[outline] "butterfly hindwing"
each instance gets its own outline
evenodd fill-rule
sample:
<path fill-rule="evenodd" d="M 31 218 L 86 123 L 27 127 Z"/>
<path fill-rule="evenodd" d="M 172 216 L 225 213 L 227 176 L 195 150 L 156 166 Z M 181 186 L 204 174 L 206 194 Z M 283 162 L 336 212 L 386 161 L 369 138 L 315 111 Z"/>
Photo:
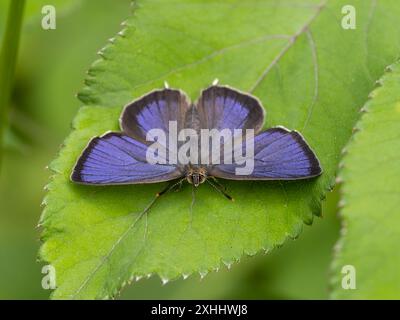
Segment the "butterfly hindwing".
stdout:
<path fill-rule="evenodd" d="M 169 129 L 169 121 L 176 121 L 178 133 L 183 127 L 184 129 L 186 112 L 189 108 L 189 104 L 187 96 L 180 90 L 165 88 L 167 89 L 156 90 L 136 100 L 125 107 L 120 118 L 120 125 L 123 132 L 135 139 L 144 142 L 146 141 L 146 136 L 149 130 L 157 128 L 163 130 L 168 137 Z"/>
<path fill-rule="evenodd" d="M 264 120 L 265 112 L 259 100 L 250 95 L 238 91 L 225 86 L 218 86 L 214 85 L 202 91 L 201 95 L 197 103 L 197 108 L 200 120 L 201 127 L 207 129 L 217 129 L 219 130 L 228 129 L 232 130 L 237 129 L 254 129 L 255 133 L 256 133 L 262 128 Z"/>

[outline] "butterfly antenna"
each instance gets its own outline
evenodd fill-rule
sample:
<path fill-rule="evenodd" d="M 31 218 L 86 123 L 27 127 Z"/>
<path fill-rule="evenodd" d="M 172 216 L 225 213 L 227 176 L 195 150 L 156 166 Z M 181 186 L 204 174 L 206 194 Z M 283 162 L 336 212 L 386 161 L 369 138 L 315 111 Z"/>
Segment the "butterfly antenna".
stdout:
<path fill-rule="evenodd" d="M 234 198 L 232 197 L 223 190 L 224 187 L 222 185 L 218 184 L 218 185 L 213 183 L 208 179 L 206 179 L 207 183 L 209 183 L 212 187 L 223 195 L 228 199 L 233 202 L 234 200 Z"/>

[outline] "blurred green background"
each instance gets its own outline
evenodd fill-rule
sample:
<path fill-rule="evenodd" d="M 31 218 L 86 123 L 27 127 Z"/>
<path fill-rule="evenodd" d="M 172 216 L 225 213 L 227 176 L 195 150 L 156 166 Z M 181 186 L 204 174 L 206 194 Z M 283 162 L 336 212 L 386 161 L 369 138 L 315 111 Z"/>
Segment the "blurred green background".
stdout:
<path fill-rule="evenodd" d="M 57 30 L 45 30 L 41 28 L 40 0 L 27 0 L 35 5 L 28 6 L 22 36 L 14 89 L 12 97 L 11 125 L 6 137 L 7 151 L 0 178 L 0 299 L 47 299 L 50 292 L 41 288 L 41 269 L 43 264 L 36 261 L 39 244 L 39 231 L 36 227 L 42 208 L 41 203 L 50 173 L 44 168 L 56 155 L 63 140 L 69 132 L 71 120 L 81 104 L 74 95 L 83 85 L 86 70 L 96 58 L 96 52 L 114 35 L 121 29 L 120 24 L 131 12 L 130 0 L 66 0 L 57 12 Z M 215 299 L 219 298 L 268 299 L 328 299 L 330 267 L 334 245 L 338 237 L 340 223 L 337 217 L 338 189 L 329 194 L 323 205 L 323 218 L 315 218 L 312 226 L 304 226 L 304 231 L 298 240 L 287 242 L 284 246 L 267 255 L 261 254 L 254 257 L 244 257 L 240 263 L 233 265 L 229 271 L 224 267 L 217 273 L 210 274 L 201 280 L 198 274 L 186 280 L 178 280 L 162 286 L 159 278 L 143 279 L 124 289 L 120 299 L 188 299 L 192 298 Z M 0 0 L 0 38 L 3 33 L 8 0 Z"/>

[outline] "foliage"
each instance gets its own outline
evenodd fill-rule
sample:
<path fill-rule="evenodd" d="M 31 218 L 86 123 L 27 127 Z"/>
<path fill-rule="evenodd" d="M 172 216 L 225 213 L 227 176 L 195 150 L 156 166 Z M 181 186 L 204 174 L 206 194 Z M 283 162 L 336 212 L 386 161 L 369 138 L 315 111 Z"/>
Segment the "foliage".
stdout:
<path fill-rule="evenodd" d="M 340 179 L 343 180 L 342 213 L 344 224 L 336 258 L 334 262 L 335 276 L 333 280 L 334 289 L 332 294 L 333 298 L 348 299 L 400 299 L 400 276 L 397 268 L 400 263 L 400 257 L 393 248 L 397 248 L 400 238 L 400 218 L 397 210 L 400 205 L 400 190 L 399 185 L 400 169 L 398 162 L 400 155 L 399 123 L 400 119 L 400 62 L 388 67 L 388 72 L 378 82 L 379 87 L 370 94 L 371 98 L 363 108 L 364 115 L 356 127 L 357 132 L 349 143 L 340 174 Z M 356 290 L 343 290 L 340 276 L 341 268 L 346 265 L 353 265 L 356 271 Z"/>
<path fill-rule="evenodd" d="M 54 173 L 45 201 L 47 205 L 41 219 L 44 243 L 41 249 L 41 257 L 56 267 L 58 288 L 54 293 L 53 298 L 104 298 L 115 295 L 125 283 L 145 275 L 158 274 L 165 281 L 197 272 L 203 274 L 221 267 L 221 261 L 228 265 L 240 259 L 243 254 L 252 255 L 262 250 L 268 251 L 299 235 L 304 222 L 310 225 L 314 214 L 319 214 L 321 200 L 332 186 L 341 150 L 346 143 L 358 118 L 358 110 L 385 66 L 394 60 L 399 50 L 399 43 L 392 40 L 399 37 L 400 29 L 395 21 L 400 9 L 395 1 L 333 1 L 320 3 L 316 1 L 279 2 L 271 1 L 221 1 L 179 0 L 171 1 L 143 0 L 138 2 L 133 16 L 126 21 L 124 30 L 101 51 L 102 58 L 93 64 L 79 97 L 86 105 L 79 112 L 74 122 L 74 129 L 51 167 Z M 237 200 L 232 204 L 205 185 L 199 188 L 193 205 L 190 187 L 186 187 L 179 193 L 169 194 L 159 200 L 146 216 L 137 219 L 162 185 L 110 187 L 96 188 L 71 184 L 69 177 L 74 162 L 90 138 L 110 130 L 118 130 L 118 118 L 123 106 L 136 97 L 168 81 L 171 86 L 181 88 L 196 98 L 200 89 L 210 84 L 214 78 L 219 78 L 221 83 L 252 92 L 261 99 L 267 111 L 266 127 L 281 125 L 300 131 L 317 153 L 325 172 L 319 179 L 286 183 L 226 182 L 229 191 Z M 341 7 L 350 2 L 357 7 L 358 25 L 356 30 L 346 30 L 341 27 Z"/>

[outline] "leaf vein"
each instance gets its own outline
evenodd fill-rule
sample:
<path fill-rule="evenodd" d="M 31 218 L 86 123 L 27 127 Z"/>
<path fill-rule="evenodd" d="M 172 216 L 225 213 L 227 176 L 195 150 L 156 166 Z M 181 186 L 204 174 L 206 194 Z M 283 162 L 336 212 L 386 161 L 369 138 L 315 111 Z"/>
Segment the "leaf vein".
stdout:
<path fill-rule="evenodd" d="M 252 87 L 248 91 L 251 93 L 253 93 L 270 72 L 278 63 L 288 51 L 296 42 L 297 39 L 308 30 L 309 27 L 313 22 L 319 15 L 326 6 L 327 0 L 323 0 L 317 7 L 315 14 L 291 37 L 286 45 L 265 69 Z"/>

